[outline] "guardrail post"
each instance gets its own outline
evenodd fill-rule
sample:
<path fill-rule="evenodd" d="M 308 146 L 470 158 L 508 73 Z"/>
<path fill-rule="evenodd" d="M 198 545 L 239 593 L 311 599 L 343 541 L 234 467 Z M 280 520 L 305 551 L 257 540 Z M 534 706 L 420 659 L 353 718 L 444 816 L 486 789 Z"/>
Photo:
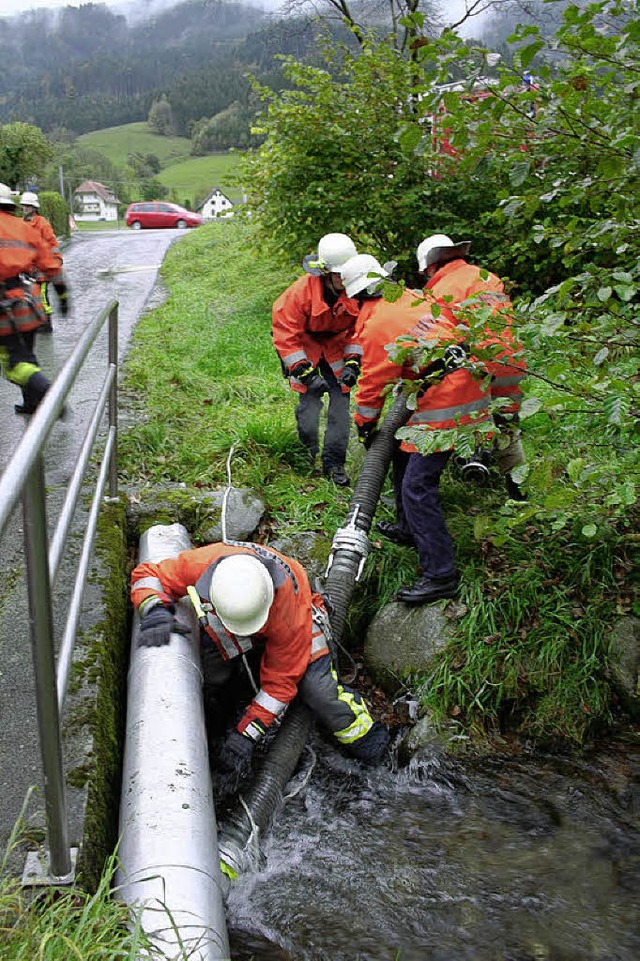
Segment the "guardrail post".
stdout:
<path fill-rule="evenodd" d="M 115 367 L 115 374 L 111 386 L 109 396 L 109 427 L 113 428 L 114 436 L 113 452 L 110 465 L 109 482 L 109 497 L 117 497 L 118 491 L 117 432 L 117 377 L 118 355 L 118 306 L 117 301 L 109 313 L 108 332 L 108 362 Z"/>
<path fill-rule="evenodd" d="M 24 536 L 27 571 L 30 623 L 35 679 L 37 712 L 45 786 L 45 800 L 50 856 L 50 872 L 57 879 L 66 879 L 73 873 L 68 836 L 66 802 L 53 640 L 53 624 L 48 559 L 45 481 L 42 452 L 36 456 L 26 480 L 23 495 Z"/>

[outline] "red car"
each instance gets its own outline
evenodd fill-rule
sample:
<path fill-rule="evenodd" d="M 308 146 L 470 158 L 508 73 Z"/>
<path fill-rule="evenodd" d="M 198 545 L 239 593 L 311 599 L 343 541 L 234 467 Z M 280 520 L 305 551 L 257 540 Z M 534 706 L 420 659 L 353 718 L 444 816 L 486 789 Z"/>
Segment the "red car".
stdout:
<path fill-rule="evenodd" d="M 200 214 L 191 211 L 172 203 L 152 201 L 154 202 L 140 202 L 129 205 L 125 216 L 126 224 L 134 229 L 149 228 L 177 228 L 181 229 L 202 225 L 202 218 Z"/>

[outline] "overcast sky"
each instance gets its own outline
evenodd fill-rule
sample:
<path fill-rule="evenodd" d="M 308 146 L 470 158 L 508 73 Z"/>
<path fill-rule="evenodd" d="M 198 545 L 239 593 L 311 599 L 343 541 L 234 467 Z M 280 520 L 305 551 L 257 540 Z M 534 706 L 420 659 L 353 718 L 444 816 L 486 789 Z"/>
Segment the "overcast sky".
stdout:
<path fill-rule="evenodd" d="M 36 8 L 59 8 L 65 6 L 80 6 L 83 0 L 0 0 L 0 16 L 6 16 Z M 450 22 L 458 18 L 464 10 L 464 0 L 446 0 L 442 5 L 447 12 L 447 18 Z M 133 0 L 94 0 L 94 2 L 103 2 L 111 8 L 123 8 L 133 5 Z M 153 0 L 135 0 L 135 5 L 138 16 L 145 6 L 152 9 L 155 5 Z M 250 0 L 254 5 L 272 9 L 277 7 L 277 0 Z M 169 0 L 164 0 L 159 4 L 162 8 L 173 5 Z"/>

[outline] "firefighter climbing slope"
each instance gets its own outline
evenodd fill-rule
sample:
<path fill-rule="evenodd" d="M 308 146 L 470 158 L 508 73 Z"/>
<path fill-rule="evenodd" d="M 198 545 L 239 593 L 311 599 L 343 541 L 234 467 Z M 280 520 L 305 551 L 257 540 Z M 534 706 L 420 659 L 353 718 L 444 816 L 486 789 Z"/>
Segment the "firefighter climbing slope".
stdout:
<path fill-rule="evenodd" d="M 14 216 L 16 201 L 8 186 L 0 183 L 0 364 L 7 379 L 22 388 L 23 402 L 14 406 L 16 413 L 29 414 L 34 412 L 51 384 L 42 372 L 33 349 L 35 332 L 47 322 L 39 296 L 33 293 L 31 277 L 38 274 L 50 279 L 59 275 L 62 265 L 61 254 L 53 252 L 31 225 Z"/>

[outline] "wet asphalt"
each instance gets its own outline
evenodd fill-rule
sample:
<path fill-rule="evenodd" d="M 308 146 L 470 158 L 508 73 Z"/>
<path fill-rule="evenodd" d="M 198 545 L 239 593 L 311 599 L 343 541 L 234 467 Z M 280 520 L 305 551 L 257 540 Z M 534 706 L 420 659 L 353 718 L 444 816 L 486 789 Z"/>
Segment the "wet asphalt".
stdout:
<path fill-rule="evenodd" d="M 119 301 L 119 360 L 126 353 L 131 333 L 142 312 L 162 301 L 162 290 L 157 285 L 157 271 L 169 246 L 186 235 L 178 230 L 131 231 L 123 229 L 76 233 L 63 250 L 65 274 L 70 293 L 71 311 L 66 319 L 60 315 L 52 292 L 54 333 L 37 335 L 35 348 L 41 368 L 52 381 L 72 351 L 87 323 L 113 298 Z M 25 578 L 21 507 L 17 508 L 0 539 L 0 851 L 12 830 L 30 786 L 37 786 L 33 809 L 42 808 L 41 771 Z M 107 333 L 104 325 L 70 394 L 71 417 L 53 427 L 45 451 L 48 526 L 50 537 L 106 371 Z M 15 414 L 13 405 L 21 399 L 18 388 L 0 378 L 0 476 L 12 458 L 28 425 L 28 419 Z M 68 555 L 64 559 L 54 598 L 54 618 L 57 636 L 62 637 L 65 606 L 71 588 L 80 547 L 81 515 L 72 527 Z"/>

